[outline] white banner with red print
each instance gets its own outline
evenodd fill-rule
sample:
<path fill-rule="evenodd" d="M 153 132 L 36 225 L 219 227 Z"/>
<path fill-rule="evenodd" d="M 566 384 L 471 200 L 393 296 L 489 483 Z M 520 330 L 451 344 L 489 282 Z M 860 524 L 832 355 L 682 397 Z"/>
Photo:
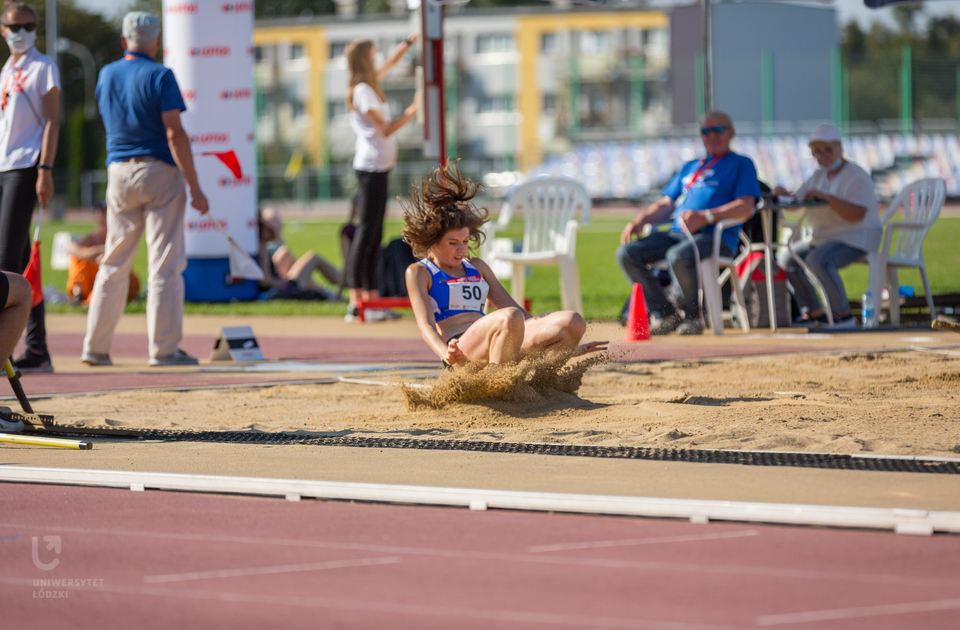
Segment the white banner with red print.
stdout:
<path fill-rule="evenodd" d="M 217 0 L 163 0 L 163 63 L 173 70 L 187 107 L 181 118 L 191 142 L 193 157 L 201 187 L 210 202 L 210 214 L 202 216 L 188 205 L 185 220 L 186 251 L 188 259 L 228 257 L 230 246 L 214 222 L 219 223 L 241 248 L 254 255 L 258 249 L 257 199 L 254 132 L 255 114 L 253 72 L 253 2 L 232 2 Z"/>

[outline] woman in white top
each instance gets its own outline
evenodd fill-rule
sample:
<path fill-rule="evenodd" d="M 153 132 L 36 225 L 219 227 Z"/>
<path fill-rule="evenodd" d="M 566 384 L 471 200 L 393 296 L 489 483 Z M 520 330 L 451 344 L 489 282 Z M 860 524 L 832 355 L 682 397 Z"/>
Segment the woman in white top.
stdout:
<path fill-rule="evenodd" d="M 38 200 L 44 206 L 53 194 L 52 167 L 57 150 L 60 110 L 60 79 L 58 69 L 51 58 L 36 50 L 37 17 L 33 8 L 22 2 L 7 2 L 0 17 L 0 32 L 10 48 L 10 56 L 0 72 L 0 218 L 0 270 L 23 273 L 30 257 L 30 225 L 32 214 Z M 53 371 L 46 343 L 44 319 L 44 305 L 42 301 L 32 308 L 27 328 L 26 352 L 13 362 L 24 373 Z"/>
<path fill-rule="evenodd" d="M 417 108 L 416 100 L 400 116 L 391 120 L 390 108 L 379 83 L 406 53 L 417 37 L 416 32 L 398 45 L 378 70 L 375 65 L 376 45 L 370 39 L 354 40 L 346 49 L 349 77 L 347 101 L 351 125 L 356 135 L 356 152 L 353 165 L 356 172 L 359 185 L 358 197 L 359 221 L 346 266 L 350 305 L 346 317 L 346 321 L 357 321 L 357 301 L 377 298 L 377 258 L 382 239 L 383 223 L 386 208 L 389 171 L 396 165 L 397 145 L 394 134 L 415 116 Z M 365 314 L 368 320 L 385 319 L 390 311 L 367 310 Z"/>
<path fill-rule="evenodd" d="M 834 312 L 834 325 L 838 328 L 852 328 L 855 324 L 839 270 L 879 249 L 882 230 L 877 200 L 871 177 L 862 168 L 844 159 L 840 131 L 832 125 L 822 123 L 811 134 L 809 147 L 820 168 L 793 194 L 803 201 L 815 200 L 824 204 L 807 208 L 807 218 L 811 233 L 811 239 L 796 246 L 795 250 L 816 275 L 823 286 Z M 814 288 L 797 262 L 787 254 L 779 263 L 785 271 L 802 313 L 799 324 L 818 325 L 828 321 Z M 777 187 L 772 192 L 777 195 L 790 194 L 783 187 Z"/>

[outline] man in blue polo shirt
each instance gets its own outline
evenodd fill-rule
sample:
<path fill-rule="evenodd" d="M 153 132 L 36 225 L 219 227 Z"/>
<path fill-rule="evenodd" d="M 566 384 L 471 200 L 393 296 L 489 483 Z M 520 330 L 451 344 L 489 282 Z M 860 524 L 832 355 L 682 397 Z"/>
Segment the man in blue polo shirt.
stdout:
<path fill-rule="evenodd" d="M 653 334 L 666 334 L 677 328 L 678 334 L 699 334 L 704 331 L 699 312 L 696 262 L 693 246 L 683 233 L 682 222 L 692 235 L 701 257 L 712 255 L 714 224 L 725 219 L 745 219 L 750 217 L 761 193 L 755 167 L 751 159 L 731 152 L 730 143 L 735 134 L 731 118 L 723 112 L 710 112 L 701 119 L 701 137 L 707 152 L 707 157 L 686 163 L 662 192 L 662 198 L 648 206 L 624 228 L 616 255 L 623 272 L 631 282 L 642 286 Z M 665 259 L 668 263 L 672 280 L 678 288 L 682 299 L 682 317 L 668 300 L 659 282 L 647 266 Z M 725 229 L 722 236 L 721 255 L 728 256 L 736 250 L 740 226 Z M 637 240 L 646 225 L 655 226 L 672 218 L 670 231 L 656 232 Z"/>
<path fill-rule="evenodd" d="M 124 17 L 122 27 L 123 58 L 102 68 L 95 92 L 106 131 L 108 179 L 107 196 L 107 233 L 104 253 L 91 295 L 87 329 L 81 360 L 89 365 L 109 365 L 113 335 L 126 303 L 130 271 L 141 236 L 146 229 L 149 267 L 147 309 L 150 366 L 191 365 L 198 361 L 177 348 L 182 335 L 184 288 L 182 273 L 186 265 L 183 226 L 187 193 L 183 181 L 189 186 L 192 207 L 204 215 L 210 207 L 199 185 L 188 138 L 179 117 L 186 108 L 173 72 L 154 61 L 161 44 L 159 18 L 148 13 L 130 12 Z"/>

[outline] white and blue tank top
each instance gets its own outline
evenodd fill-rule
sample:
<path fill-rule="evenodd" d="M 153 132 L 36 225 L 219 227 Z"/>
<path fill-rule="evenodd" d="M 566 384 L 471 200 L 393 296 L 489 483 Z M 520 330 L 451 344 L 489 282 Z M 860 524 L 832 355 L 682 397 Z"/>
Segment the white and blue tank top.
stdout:
<path fill-rule="evenodd" d="M 464 258 L 463 263 L 465 275 L 460 277 L 452 276 L 442 271 L 429 257 L 418 261 L 429 269 L 432 277 L 432 282 L 429 292 L 436 321 L 438 322 L 461 313 L 474 312 L 483 315 L 489 289 L 489 285 L 476 268 Z"/>

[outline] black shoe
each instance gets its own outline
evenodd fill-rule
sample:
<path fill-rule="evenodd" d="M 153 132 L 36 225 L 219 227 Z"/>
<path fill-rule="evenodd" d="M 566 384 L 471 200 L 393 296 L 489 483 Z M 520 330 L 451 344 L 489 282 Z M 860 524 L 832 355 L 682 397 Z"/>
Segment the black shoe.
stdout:
<path fill-rule="evenodd" d="M 680 314 L 675 312 L 660 318 L 655 313 L 649 317 L 650 325 L 650 331 L 651 335 L 664 335 L 668 334 L 677 328 L 680 324 L 682 320 Z"/>
<path fill-rule="evenodd" d="M 13 366 L 23 374 L 40 373 L 50 373 L 54 372 L 49 353 L 45 351 L 39 354 L 27 349 L 21 356 L 12 361 Z"/>
<path fill-rule="evenodd" d="M 704 332 L 704 328 L 703 324 L 699 318 L 685 319 L 677 328 L 677 334 L 682 336 L 689 335 L 699 335 Z"/>

